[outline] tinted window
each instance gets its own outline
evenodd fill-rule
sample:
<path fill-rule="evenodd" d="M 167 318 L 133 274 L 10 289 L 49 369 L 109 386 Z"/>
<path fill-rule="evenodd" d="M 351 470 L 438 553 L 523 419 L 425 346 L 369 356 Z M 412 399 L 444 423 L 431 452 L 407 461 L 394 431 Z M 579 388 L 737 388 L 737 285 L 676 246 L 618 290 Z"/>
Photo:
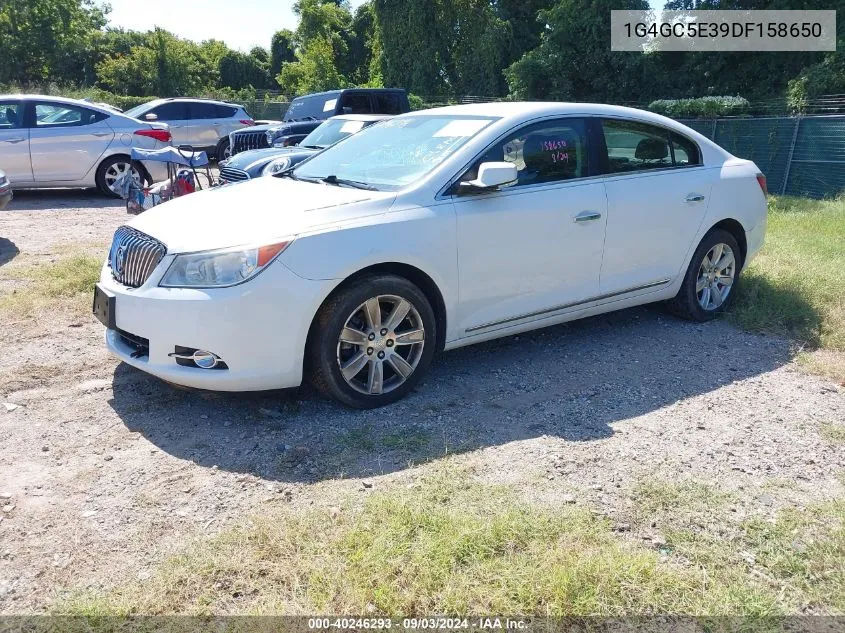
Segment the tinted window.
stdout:
<path fill-rule="evenodd" d="M 484 154 L 461 180 L 470 180 L 477 177 L 478 166 L 483 162 L 498 162 L 502 161 L 514 163 L 518 171 L 518 180 L 511 187 L 554 182 L 587 176 L 588 172 L 586 131 L 584 121 L 580 119 L 560 119 L 534 124 L 523 128 L 503 141 L 499 142 Z"/>
<path fill-rule="evenodd" d="M 217 114 L 216 105 L 209 103 L 195 102 L 190 104 L 190 119 L 210 119 L 217 118 Z"/>
<path fill-rule="evenodd" d="M 237 108 L 229 106 L 219 105 L 219 104 L 214 106 L 216 118 L 230 118 L 234 116 L 237 110 Z"/>
<path fill-rule="evenodd" d="M 40 128 L 65 127 L 89 125 L 107 118 L 108 115 L 82 107 L 55 103 L 35 103 L 35 127 Z"/>
<path fill-rule="evenodd" d="M 345 93 L 341 100 L 341 113 L 348 114 L 365 114 L 373 112 L 368 94 L 356 93 Z"/>
<path fill-rule="evenodd" d="M 324 119 L 334 115 L 337 108 L 337 103 L 338 93 L 331 93 L 327 94 L 296 98 L 292 101 L 284 116 L 284 121 L 288 121 L 314 119 Z"/>
<path fill-rule="evenodd" d="M 394 93 L 377 93 L 373 95 L 375 106 L 374 112 L 381 114 L 389 114 L 393 115 L 401 113 L 401 106 L 399 96 Z"/>
<path fill-rule="evenodd" d="M 10 129 L 22 127 L 23 122 L 23 110 L 19 102 L 7 102 L 0 102 L 0 129 Z"/>
<path fill-rule="evenodd" d="M 675 133 L 671 131 L 671 135 L 674 163 L 677 166 L 694 165 L 701 165 L 701 160 L 700 153 L 697 145 L 691 140 Z"/>
<path fill-rule="evenodd" d="M 188 104 L 181 102 L 169 102 L 156 107 L 150 113 L 157 115 L 159 121 L 185 120 L 189 119 L 188 108 Z"/>
<path fill-rule="evenodd" d="M 602 124 L 608 156 L 608 167 L 610 172 L 614 173 L 672 167 L 668 130 L 642 123 L 630 121 L 604 120 Z"/>

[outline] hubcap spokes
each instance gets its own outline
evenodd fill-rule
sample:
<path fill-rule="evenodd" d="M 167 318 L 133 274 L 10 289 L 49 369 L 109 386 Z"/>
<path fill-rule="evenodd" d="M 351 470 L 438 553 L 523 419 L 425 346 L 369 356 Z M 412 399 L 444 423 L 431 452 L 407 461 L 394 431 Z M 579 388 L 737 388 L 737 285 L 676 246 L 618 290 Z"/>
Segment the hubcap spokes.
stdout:
<path fill-rule="evenodd" d="M 736 276 L 736 260 L 733 250 L 727 244 L 719 243 L 712 247 L 704 257 L 700 266 L 696 283 L 696 293 L 700 306 L 707 311 L 714 311 L 724 304 L 730 293 Z"/>
<path fill-rule="evenodd" d="M 106 170 L 105 175 L 106 184 L 111 188 L 127 171 L 131 170 L 133 180 L 136 184 L 140 184 L 140 175 L 137 170 L 127 163 L 115 163 Z"/>
<path fill-rule="evenodd" d="M 367 300 L 351 313 L 340 333 L 337 349 L 337 362 L 344 380 L 357 391 L 369 395 L 379 395 L 393 390 L 405 382 L 415 370 L 422 355 L 425 339 L 424 325 L 418 311 L 410 302 L 400 296 L 382 295 Z"/>

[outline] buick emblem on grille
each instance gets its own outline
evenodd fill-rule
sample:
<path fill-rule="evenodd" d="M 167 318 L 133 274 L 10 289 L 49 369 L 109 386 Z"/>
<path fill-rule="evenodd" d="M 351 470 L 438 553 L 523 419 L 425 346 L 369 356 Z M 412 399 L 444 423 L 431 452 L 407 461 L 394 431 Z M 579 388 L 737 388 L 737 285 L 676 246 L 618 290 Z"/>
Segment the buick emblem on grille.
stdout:
<path fill-rule="evenodd" d="M 126 253 L 126 248 L 122 244 L 117 247 L 114 257 L 113 266 L 112 266 L 114 270 L 118 275 L 122 275 L 125 261 Z"/>

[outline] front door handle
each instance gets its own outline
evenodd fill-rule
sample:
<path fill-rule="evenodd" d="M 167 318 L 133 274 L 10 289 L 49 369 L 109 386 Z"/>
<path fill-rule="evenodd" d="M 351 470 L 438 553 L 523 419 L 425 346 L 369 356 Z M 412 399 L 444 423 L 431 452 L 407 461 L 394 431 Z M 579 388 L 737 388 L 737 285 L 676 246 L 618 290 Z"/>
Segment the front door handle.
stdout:
<path fill-rule="evenodd" d="M 577 223 L 586 222 L 596 220 L 601 218 L 601 213 L 593 211 L 583 211 L 575 216 L 574 221 Z"/>
<path fill-rule="evenodd" d="M 704 200 L 705 196 L 700 194 L 690 193 L 692 194 L 688 194 L 686 198 L 686 202 L 699 202 Z"/>
<path fill-rule="evenodd" d="M 26 141 L 26 138 L 11 138 L 9 139 L 2 139 L 4 143 L 5 142 L 12 144 L 18 143 Z"/>

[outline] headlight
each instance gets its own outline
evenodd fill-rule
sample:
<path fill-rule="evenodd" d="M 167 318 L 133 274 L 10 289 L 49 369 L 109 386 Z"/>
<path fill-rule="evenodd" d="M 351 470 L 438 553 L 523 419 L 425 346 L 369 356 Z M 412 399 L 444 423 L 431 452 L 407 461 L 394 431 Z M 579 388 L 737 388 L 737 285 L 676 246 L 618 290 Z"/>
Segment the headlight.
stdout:
<path fill-rule="evenodd" d="M 224 287 L 237 285 L 255 276 L 277 257 L 293 240 L 288 240 L 258 247 L 245 249 L 239 248 L 209 251 L 181 255 L 177 255 L 160 282 L 160 287 L 199 288 Z"/>
<path fill-rule="evenodd" d="M 291 163 L 290 157 L 281 157 L 273 160 L 265 166 L 262 172 L 262 176 L 271 176 L 283 171 L 289 167 Z"/>

